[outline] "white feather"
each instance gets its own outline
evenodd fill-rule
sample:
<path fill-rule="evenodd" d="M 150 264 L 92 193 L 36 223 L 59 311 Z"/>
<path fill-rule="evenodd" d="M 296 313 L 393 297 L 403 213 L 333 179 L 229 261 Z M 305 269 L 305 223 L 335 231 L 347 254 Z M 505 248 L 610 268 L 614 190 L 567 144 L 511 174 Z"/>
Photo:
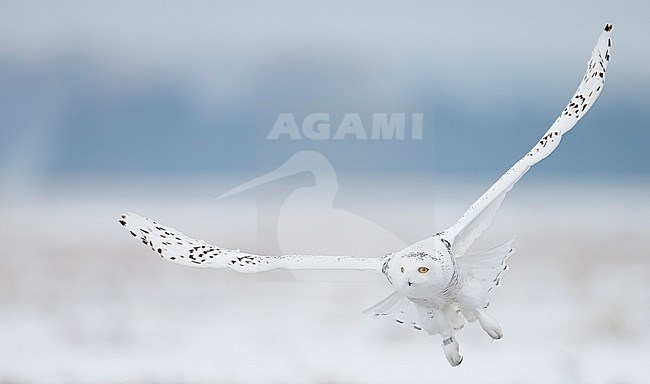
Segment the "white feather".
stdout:
<path fill-rule="evenodd" d="M 606 75 L 606 69 L 609 62 L 611 43 L 611 25 L 607 24 L 601 34 L 589 60 L 587 70 L 576 92 L 565 109 L 536 145 L 495 183 L 474 203 L 469 208 L 455 225 L 444 231 L 444 236 L 452 245 L 453 252 L 456 257 L 463 255 L 472 244 L 489 225 L 496 211 L 504 199 L 507 192 L 511 190 L 514 185 L 532 166 L 545 158 L 557 148 L 563 135 L 569 131 L 589 110 L 602 91 Z"/>
<path fill-rule="evenodd" d="M 195 267 L 223 268 L 227 267 L 239 272 L 248 273 L 254 273 L 277 269 L 321 269 L 372 270 L 381 271 L 381 262 L 379 258 L 358 258 L 342 256 L 299 255 L 265 256 L 252 254 L 211 245 L 202 240 L 193 239 L 174 229 L 158 223 L 152 220 L 133 213 L 121 214 L 119 223 L 130 231 L 131 235 L 137 238 L 164 259 L 180 264 Z"/>

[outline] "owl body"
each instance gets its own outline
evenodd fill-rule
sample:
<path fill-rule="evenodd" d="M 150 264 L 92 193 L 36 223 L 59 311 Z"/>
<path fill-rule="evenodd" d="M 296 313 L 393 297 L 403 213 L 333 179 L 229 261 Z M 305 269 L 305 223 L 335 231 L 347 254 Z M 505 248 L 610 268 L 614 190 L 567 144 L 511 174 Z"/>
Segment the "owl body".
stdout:
<path fill-rule="evenodd" d="M 388 254 L 383 259 L 382 271 L 395 290 L 392 303 L 383 302 L 381 307 L 373 308 L 375 315 L 393 315 L 398 323 L 406 324 L 416 330 L 425 332 L 431 335 L 441 335 L 443 339 L 443 349 L 450 363 L 457 366 L 462 360 L 454 333 L 463 327 L 466 320 L 472 322 L 478 320 L 482 328 L 494 339 L 499 339 L 503 334 L 497 322 L 487 315 L 485 309 L 488 305 L 488 294 L 499 281 L 501 273 L 506 270 L 505 261 L 514 251 L 508 242 L 487 251 L 476 254 L 454 258 L 451 243 L 444 238 L 444 232 L 413 244 L 398 252 Z M 408 310 L 412 306 L 414 313 L 408 321 Z M 399 300 L 400 296 L 408 301 Z"/>
<path fill-rule="evenodd" d="M 494 286 L 498 285 L 502 273 L 507 269 L 506 259 L 515 252 L 508 242 L 484 252 L 457 258 L 453 257 L 450 243 L 439 234 L 413 244 L 398 252 L 388 254 L 383 259 L 382 271 L 392 286 L 417 307 L 419 312 L 434 310 L 446 310 L 449 306 L 456 312 L 470 313 L 475 309 L 485 309 L 489 305 L 488 295 Z M 473 320 L 473 315 L 466 316 Z"/>

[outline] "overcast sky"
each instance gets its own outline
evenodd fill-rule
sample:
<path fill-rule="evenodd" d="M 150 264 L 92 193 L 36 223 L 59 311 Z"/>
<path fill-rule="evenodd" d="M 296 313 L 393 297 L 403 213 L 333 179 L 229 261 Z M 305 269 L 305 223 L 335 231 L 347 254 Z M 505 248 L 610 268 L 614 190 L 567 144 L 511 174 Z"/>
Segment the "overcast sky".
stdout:
<path fill-rule="evenodd" d="M 21 2 L 0 3 L 0 180 L 10 184 L 27 179 L 100 176 L 257 173 L 275 168 L 296 152 L 309 149 L 323 153 L 338 171 L 362 174 L 437 172 L 461 174 L 500 174 L 530 148 L 560 113 L 579 83 L 591 51 L 605 22 L 614 22 L 612 59 L 604 92 L 593 109 L 538 172 L 550 175 L 608 176 L 623 173 L 646 177 L 650 169 L 647 153 L 650 75 L 647 70 L 650 43 L 649 8 L 644 2 L 375 2 L 244 1 L 234 2 L 89 2 Z M 370 138 L 374 113 L 405 113 L 407 134 L 413 113 L 423 114 L 422 140 L 361 140 L 352 134 L 339 141 L 332 139 L 347 114 L 358 117 Z M 267 140 L 280 113 L 292 114 L 299 129 L 309 113 L 325 113 L 332 133 L 324 140 L 309 140 L 301 130 L 301 140 Z"/>

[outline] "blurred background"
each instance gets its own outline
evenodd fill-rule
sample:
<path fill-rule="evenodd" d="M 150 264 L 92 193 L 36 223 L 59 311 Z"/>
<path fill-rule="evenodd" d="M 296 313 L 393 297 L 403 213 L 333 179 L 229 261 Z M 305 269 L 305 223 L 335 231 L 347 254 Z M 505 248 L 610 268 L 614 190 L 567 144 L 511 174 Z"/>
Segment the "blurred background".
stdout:
<path fill-rule="evenodd" d="M 645 239 L 650 228 L 648 130 L 650 31 L 644 2 L 492 2 L 298 1 L 182 2 L 0 1 L 0 383 L 159 383 L 338 382 L 627 383 L 647 383 L 646 361 L 650 360 L 650 247 Z M 437 339 L 363 316 L 360 312 L 390 293 L 388 282 L 370 273 L 289 273 L 276 271 L 257 276 L 237 275 L 233 271 L 192 269 L 162 262 L 135 241 L 116 223 L 121 211 L 134 211 L 221 246 L 262 253 L 305 252 L 378 257 L 454 224 L 466 208 L 537 141 L 565 106 L 580 81 L 596 40 L 606 21 L 614 24 L 612 56 L 605 89 L 595 107 L 564 140 L 557 152 L 540 164 L 510 193 L 493 224 L 476 245 L 477 251 L 517 235 L 510 271 L 494 295 L 490 310 L 504 328 L 505 338 L 493 343 L 473 323 L 459 335 L 464 364 L 450 369 Z M 405 137 L 371 138 L 376 117 L 404 116 Z M 284 168 L 283 177 L 224 198 L 217 197 L 251 179 Z M 327 127 L 313 140 L 302 124 L 313 113 L 325 114 Z"/>

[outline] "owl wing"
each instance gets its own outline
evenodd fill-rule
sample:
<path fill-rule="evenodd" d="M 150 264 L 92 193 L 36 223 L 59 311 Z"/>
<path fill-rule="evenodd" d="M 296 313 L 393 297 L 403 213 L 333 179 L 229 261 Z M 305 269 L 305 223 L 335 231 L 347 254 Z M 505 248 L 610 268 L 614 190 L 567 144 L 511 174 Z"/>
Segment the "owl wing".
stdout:
<path fill-rule="evenodd" d="M 534 165 L 551 154 L 559 144 L 562 136 L 572 128 L 588 111 L 601 93 L 605 81 L 606 69 L 610 59 L 611 37 L 612 25 L 606 24 L 591 55 L 586 73 L 576 92 L 565 109 L 537 144 L 482 195 L 477 201 L 473 203 L 456 224 L 443 232 L 443 236 L 451 243 L 453 255 L 457 257 L 463 255 L 476 239 L 489 225 L 495 213 L 507 194 L 518 180 Z"/>
<path fill-rule="evenodd" d="M 502 275 L 508 270 L 507 259 L 515 253 L 515 249 L 512 247 L 513 239 L 481 252 L 471 254 L 467 253 L 462 256 L 457 258 L 456 261 L 461 271 L 472 278 L 486 285 L 486 289 L 489 291 L 495 286 L 499 286 Z"/>
<path fill-rule="evenodd" d="M 296 255 L 272 256 L 261 256 L 211 245 L 203 241 L 191 238 L 172 228 L 160 224 L 155 221 L 133 213 L 127 213 L 120 216 L 119 223 L 129 231 L 131 235 L 150 248 L 164 259 L 187 266 L 211 268 L 230 268 L 236 271 L 246 273 L 254 273 L 277 269 L 333 269 L 356 270 L 375 270 L 381 272 L 382 264 L 379 258 L 360 258 L 341 256 Z"/>

